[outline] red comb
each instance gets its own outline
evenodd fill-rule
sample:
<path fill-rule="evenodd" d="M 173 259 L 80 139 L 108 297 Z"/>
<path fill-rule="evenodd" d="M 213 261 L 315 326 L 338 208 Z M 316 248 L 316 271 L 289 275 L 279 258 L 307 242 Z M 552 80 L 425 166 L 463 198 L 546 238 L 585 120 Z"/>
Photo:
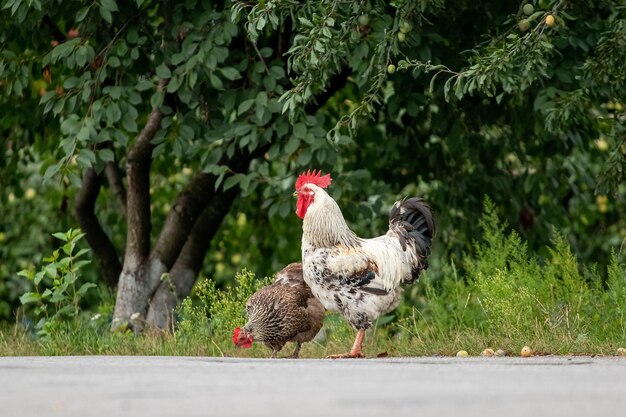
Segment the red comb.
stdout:
<path fill-rule="evenodd" d="M 299 190 L 304 184 L 309 183 L 316 185 L 322 188 L 327 188 L 331 184 L 332 180 L 329 173 L 323 176 L 321 174 L 321 170 L 318 171 L 314 170 L 312 171 L 308 170 L 302 173 L 297 179 L 295 186 L 295 190 Z"/>

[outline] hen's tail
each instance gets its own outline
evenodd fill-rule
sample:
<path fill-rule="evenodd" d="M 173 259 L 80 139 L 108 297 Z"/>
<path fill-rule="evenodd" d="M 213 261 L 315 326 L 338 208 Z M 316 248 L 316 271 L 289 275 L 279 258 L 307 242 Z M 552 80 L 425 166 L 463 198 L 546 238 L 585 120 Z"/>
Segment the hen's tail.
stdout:
<path fill-rule="evenodd" d="M 406 250 L 407 240 L 413 240 L 419 257 L 423 259 L 422 270 L 427 268 L 426 258 L 430 253 L 433 238 L 435 234 L 435 224 L 431 208 L 419 196 L 395 202 L 390 212 L 389 218 L 390 228 L 394 228 L 398 234 L 403 250 Z"/>

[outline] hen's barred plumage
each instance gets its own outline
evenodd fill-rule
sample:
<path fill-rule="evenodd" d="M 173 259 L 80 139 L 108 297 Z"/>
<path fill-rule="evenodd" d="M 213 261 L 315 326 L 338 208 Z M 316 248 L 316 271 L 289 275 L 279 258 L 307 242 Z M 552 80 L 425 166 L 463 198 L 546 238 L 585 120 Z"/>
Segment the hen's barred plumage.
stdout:
<path fill-rule="evenodd" d="M 378 317 L 396 308 L 401 298 L 402 286 L 416 282 L 422 270 L 428 267 L 427 258 L 430 253 L 435 227 L 432 210 L 421 198 L 415 197 L 396 202 L 390 210 L 388 233 L 372 239 L 360 239 L 349 229 L 337 204 L 321 187 L 313 183 L 304 183 L 297 191 L 298 196 L 297 213 L 303 220 L 302 257 L 304 278 L 314 294 L 327 309 L 340 312 L 359 333 L 350 356 L 360 356 L 360 346 L 364 332 Z"/>
<path fill-rule="evenodd" d="M 235 333 L 234 342 L 241 346 L 245 346 L 254 341 L 262 342 L 272 350 L 272 356 L 274 358 L 287 342 L 296 342 L 295 352 L 290 356 L 297 359 L 302 343 L 312 340 L 322 327 L 324 312 L 324 307 L 313 295 L 310 289 L 303 279 L 302 264 L 298 263 L 292 263 L 277 273 L 275 282 L 253 294 L 246 303 L 248 321 L 243 328 Z"/>

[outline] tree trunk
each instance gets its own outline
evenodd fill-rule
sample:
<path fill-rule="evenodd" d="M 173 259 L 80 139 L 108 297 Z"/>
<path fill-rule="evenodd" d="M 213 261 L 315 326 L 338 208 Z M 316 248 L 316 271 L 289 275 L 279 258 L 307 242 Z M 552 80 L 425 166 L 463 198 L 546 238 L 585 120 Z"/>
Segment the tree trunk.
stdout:
<path fill-rule="evenodd" d="M 159 260 L 155 259 L 142 260 L 127 256 L 125 262 L 124 269 L 120 275 L 112 328 L 116 329 L 121 326 L 126 327 L 128 326 L 137 332 L 141 332 L 145 326 L 145 320 L 150 298 L 158 286 L 162 277 L 167 271 L 165 267 Z"/>
<path fill-rule="evenodd" d="M 162 114 L 159 108 L 154 108 L 149 115 L 148 121 L 140 133 L 135 143 L 128 153 L 126 166 L 128 183 L 126 204 L 127 230 L 126 247 L 123 268 L 119 278 L 117 296 L 111 329 L 115 330 L 126 323 L 137 330 L 141 330 L 141 317 L 145 317 L 149 298 L 156 288 L 162 273 L 167 270 L 158 259 L 149 258 L 150 246 L 151 218 L 150 205 L 150 171 L 154 146 L 151 141 L 160 127 Z M 160 80 L 158 88 L 164 90 L 166 81 Z M 136 319 L 134 313 L 140 313 Z"/>
<path fill-rule="evenodd" d="M 95 203 L 101 187 L 102 181 L 102 176 L 97 174 L 91 167 L 84 174 L 81 188 L 77 193 L 75 197 L 75 210 L 78 221 L 83 232 L 85 232 L 87 241 L 92 249 L 95 258 L 106 282 L 109 288 L 115 288 L 122 268 L 119 258 L 114 246 L 97 219 L 95 212 Z"/>
<path fill-rule="evenodd" d="M 151 301 L 147 317 L 147 322 L 150 327 L 172 331 L 174 320 L 174 310 L 180 300 L 189 295 L 198 275 L 211 242 L 223 219 L 228 213 L 237 194 L 235 188 L 215 195 L 196 222 L 177 260 L 171 269 L 168 277 L 160 283 L 159 287 Z"/>

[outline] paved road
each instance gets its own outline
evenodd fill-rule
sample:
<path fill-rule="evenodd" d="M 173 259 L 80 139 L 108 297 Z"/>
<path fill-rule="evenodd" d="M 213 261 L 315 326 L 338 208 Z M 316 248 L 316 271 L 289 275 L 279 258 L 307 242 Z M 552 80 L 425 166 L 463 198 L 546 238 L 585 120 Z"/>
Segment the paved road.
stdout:
<path fill-rule="evenodd" d="M 341 416 L 378 417 L 407 416 L 487 416 L 510 417 L 557 416 L 578 417 L 624 415 L 626 408 L 626 359 L 606 358 L 425 358 L 350 360 L 262 360 L 227 358 L 155 357 L 49 357 L 15 358 L 0 358 L 0 417 L 37 417 L 58 416 L 81 417 L 123 417 L 128 416 L 165 417 L 225 416 L 270 417 L 286 416 L 303 417 Z"/>

